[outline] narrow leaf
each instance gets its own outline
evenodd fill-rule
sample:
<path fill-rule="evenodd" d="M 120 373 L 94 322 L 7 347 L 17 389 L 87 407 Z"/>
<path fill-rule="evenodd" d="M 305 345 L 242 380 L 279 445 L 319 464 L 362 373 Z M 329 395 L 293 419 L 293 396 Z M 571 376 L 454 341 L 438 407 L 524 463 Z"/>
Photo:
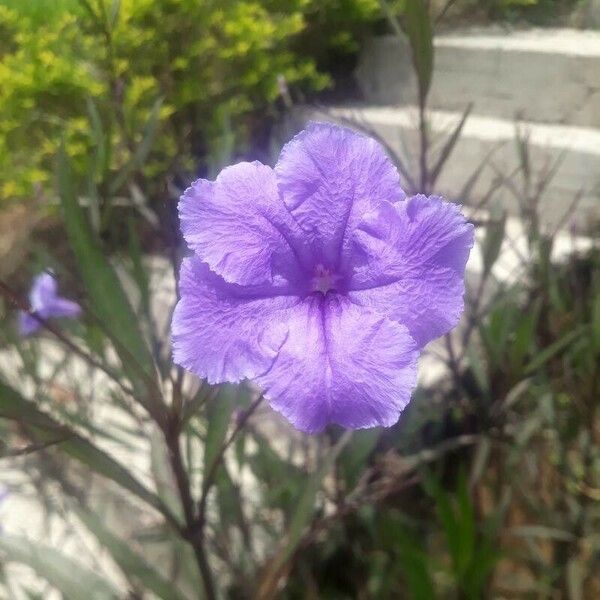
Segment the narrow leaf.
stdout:
<path fill-rule="evenodd" d="M 422 548 L 421 543 L 404 529 L 398 537 L 397 541 L 399 552 L 402 571 L 409 591 L 411 600 L 432 600 L 437 597 L 435 591 L 429 570 L 427 552 Z"/>
<path fill-rule="evenodd" d="M 109 14 L 109 24 L 111 29 L 115 27 L 118 21 L 120 13 L 121 5 L 121 0 L 112 0 L 112 2 Z"/>
<path fill-rule="evenodd" d="M 154 367 L 152 357 L 138 326 L 138 320 L 115 272 L 106 257 L 91 229 L 77 198 L 73 183 L 72 173 L 63 146 L 59 152 L 58 171 L 59 186 L 65 226 L 71 247 L 76 257 L 81 277 L 86 288 L 93 308 L 101 323 L 115 344 L 116 349 L 136 389 L 143 392 L 137 395 L 145 399 L 144 406 L 156 415 L 162 411 L 157 387 L 152 378 Z"/>
<path fill-rule="evenodd" d="M 556 540 L 570 542 L 574 540 L 574 536 L 569 532 L 555 528 L 538 525 L 524 525 L 511 528 L 509 532 L 520 537 L 529 537 L 543 539 Z"/>
<path fill-rule="evenodd" d="M 204 449 L 204 471 L 205 476 L 212 470 L 214 462 L 224 442 L 231 420 L 232 413 L 235 406 L 238 389 L 236 386 L 226 384 L 221 387 L 216 398 L 207 405 L 207 415 L 208 419 L 207 428 L 206 441 Z"/>
<path fill-rule="evenodd" d="M 405 15 L 406 31 L 411 45 L 413 61 L 419 84 L 419 94 L 422 102 L 424 103 L 429 91 L 432 77 L 434 57 L 433 37 L 431 23 L 427 4 L 422 0 L 410 0 L 405 3 Z"/>
<path fill-rule="evenodd" d="M 284 575 L 289 560 L 297 548 L 303 533 L 313 514 L 315 499 L 323 479 L 332 467 L 340 453 L 350 440 L 352 432 L 347 431 L 339 440 L 329 453 L 320 467 L 308 479 L 304 490 L 298 501 L 297 506 L 292 516 L 287 534 L 281 544 L 272 561 L 260 581 L 257 595 L 257 599 L 271 598 L 278 585 L 280 578 Z"/>
<path fill-rule="evenodd" d="M 135 150 L 131 159 L 115 178 L 110 187 L 110 195 L 116 194 L 127 181 L 131 174 L 141 167 L 144 163 L 150 152 L 156 136 L 160 120 L 160 111 L 163 102 L 163 98 L 158 98 L 151 109 L 149 117 L 143 129 L 141 141 Z"/>
<path fill-rule="evenodd" d="M 409 39 L 412 54 L 413 64 L 417 76 L 420 102 L 424 105 L 430 86 L 433 68 L 433 58 L 434 54 L 431 23 L 426 3 L 422 0 L 409 0 L 403 3 L 404 8 L 405 32 Z M 380 4 L 394 33 L 399 36 L 404 37 L 404 33 L 395 12 L 387 0 L 380 0 Z"/>
<path fill-rule="evenodd" d="M 162 513 L 167 516 L 165 509 L 157 496 L 143 485 L 119 463 L 102 450 L 76 432 L 55 420 L 53 417 L 39 409 L 33 402 L 24 398 L 12 388 L 0 381 L 0 417 L 18 422 L 25 425 L 36 443 L 62 440 L 54 446 L 57 449 L 90 468 L 93 472 L 113 481 Z"/>
<path fill-rule="evenodd" d="M 116 589 L 109 581 L 53 548 L 42 544 L 38 540 L 34 542 L 22 537 L 7 535 L 1 535 L 0 540 L 0 550 L 5 556 L 8 562 L 16 562 L 27 565 L 62 593 L 68 600 L 80 600 L 84 598 L 93 598 L 97 600 L 116 600 L 123 597 L 123 593 Z"/>
<path fill-rule="evenodd" d="M 183 596 L 178 592 L 173 583 L 166 580 L 139 554 L 132 549 L 128 543 L 110 531 L 105 525 L 102 520 L 95 515 L 81 508 L 76 507 L 75 512 L 86 527 L 97 539 L 102 546 L 106 548 L 115 562 L 127 577 L 133 577 L 143 584 L 144 588 L 154 593 L 159 597 L 165 600 L 184 600 Z"/>
<path fill-rule="evenodd" d="M 430 174 L 431 186 L 433 187 L 441 173 L 444 167 L 451 155 L 460 137 L 463 128 L 473 108 L 473 103 L 469 103 L 464 112 L 460 120 L 442 148 L 437 161 Z"/>
<path fill-rule="evenodd" d="M 585 326 L 583 326 L 571 331 L 539 353 L 527 366 L 525 370 L 525 374 L 530 375 L 545 364 L 547 362 L 562 352 L 581 335 L 585 330 Z"/>
<path fill-rule="evenodd" d="M 483 259 L 483 271 L 482 276 L 485 280 L 490 273 L 492 268 L 499 256 L 502 245 L 505 235 L 506 217 L 506 213 L 497 207 L 491 211 L 490 220 L 488 223 L 482 249 Z"/>

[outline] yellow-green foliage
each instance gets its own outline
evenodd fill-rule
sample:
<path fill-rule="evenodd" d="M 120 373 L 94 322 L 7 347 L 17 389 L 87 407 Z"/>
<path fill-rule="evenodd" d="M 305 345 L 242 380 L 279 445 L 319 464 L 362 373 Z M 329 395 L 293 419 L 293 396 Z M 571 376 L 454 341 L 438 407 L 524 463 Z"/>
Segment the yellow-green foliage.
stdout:
<path fill-rule="evenodd" d="M 292 43 L 306 26 L 306 16 L 317 0 L 81 0 L 68 2 L 45 21 L 38 11 L 27 13 L 6 0 L 0 0 L 0 201 L 50 193 L 54 154 L 62 138 L 80 173 L 88 172 L 98 139 L 90 126 L 89 109 L 91 99 L 103 124 L 104 164 L 97 174 L 98 183 L 120 170 L 129 160 L 142 138 L 144 127 L 158 98 L 164 98 L 159 113 L 159 132 L 143 174 L 153 177 L 174 169 L 181 172 L 195 168 L 198 160 L 207 155 L 212 139 L 220 133 L 218 124 L 225 113 L 236 126 L 237 143 L 244 139 L 243 116 L 272 102 L 277 97 L 277 77 L 282 74 L 289 83 L 302 85 L 305 89 L 323 89 L 328 77 L 318 73 L 313 60 L 291 49 Z M 21 0 L 24 6 L 36 0 Z"/>
<path fill-rule="evenodd" d="M 86 124 L 81 118 L 86 105 L 80 105 L 86 96 L 97 97 L 105 92 L 105 85 L 79 57 L 89 52 L 90 40 L 81 35 L 75 19 L 72 15 L 64 14 L 50 27 L 33 28 L 27 19 L 0 5 L 0 24 L 3 56 L 0 65 L 0 199 L 25 196 L 32 193 L 36 187 L 42 188 L 49 178 L 48 163 L 55 151 L 62 132 L 66 136 L 71 154 L 76 156 L 86 151 Z"/>

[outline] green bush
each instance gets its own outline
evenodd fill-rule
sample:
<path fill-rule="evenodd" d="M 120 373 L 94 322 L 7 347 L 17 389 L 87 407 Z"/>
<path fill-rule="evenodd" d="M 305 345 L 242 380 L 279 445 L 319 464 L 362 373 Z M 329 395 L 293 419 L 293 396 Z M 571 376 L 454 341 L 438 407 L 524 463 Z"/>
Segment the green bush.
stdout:
<path fill-rule="evenodd" d="M 289 84 L 298 84 L 309 90 L 322 89 L 329 79 L 316 71 L 314 61 L 291 50 L 291 41 L 303 31 L 311 0 L 226 0 L 217 3 L 206 0 L 84 0 L 55 3 L 45 16 L 33 0 L 17 3 L 2 0 L 0 8 L 0 201 L 48 193 L 55 152 L 64 135 L 68 153 L 80 173 L 91 168 L 85 158 L 100 142 L 92 127 L 91 110 L 102 125 L 102 164 L 98 166 L 97 183 L 108 181 L 131 161 L 143 140 L 149 117 L 154 113 L 160 133 L 141 175 L 152 179 L 167 172 L 188 172 L 198 167 L 198 161 L 205 159 L 225 117 L 235 125 L 236 142 L 241 142 L 247 132 L 244 118 L 253 111 L 263 109 L 278 97 L 277 77 L 283 75 Z"/>

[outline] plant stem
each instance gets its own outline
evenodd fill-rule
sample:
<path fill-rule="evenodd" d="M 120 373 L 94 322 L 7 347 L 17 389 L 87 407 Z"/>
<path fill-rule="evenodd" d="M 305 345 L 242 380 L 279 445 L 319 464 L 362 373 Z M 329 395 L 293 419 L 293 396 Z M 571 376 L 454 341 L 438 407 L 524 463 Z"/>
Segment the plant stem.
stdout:
<path fill-rule="evenodd" d="M 197 520 L 194 509 L 194 502 L 191 492 L 189 478 L 183 462 L 180 446 L 180 422 L 177 416 L 163 431 L 168 451 L 170 464 L 174 475 L 185 518 L 185 527 L 183 531 L 184 536 L 192 547 L 204 586 L 205 597 L 209 600 L 216 600 L 216 593 L 212 575 L 206 554 L 204 543 L 203 523 Z"/>
<path fill-rule="evenodd" d="M 427 123 L 425 109 L 426 111 L 426 98 L 420 90 L 419 93 L 419 121 L 420 149 L 419 160 L 420 182 L 420 192 L 426 195 L 429 195 L 429 185 L 428 154 L 429 150 L 428 146 Z"/>
<path fill-rule="evenodd" d="M 215 586 L 204 544 L 205 539 L 204 534 L 205 518 L 207 497 L 215 477 L 219 465 L 224 455 L 248 420 L 264 398 L 261 394 L 250 406 L 239 421 L 230 436 L 220 449 L 204 479 L 201 498 L 198 505 L 198 510 L 196 514 L 188 476 L 184 466 L 179 443 L 182 420 L 176 406 L 170 423 L 163 431 L 169 454 L 170 463 L 176 482 L 184 513 L 185 522 L 184 535 L 193 548 L 196 560 L 204 584 L 206 599 L 211 600 L 217 600 Z"/>

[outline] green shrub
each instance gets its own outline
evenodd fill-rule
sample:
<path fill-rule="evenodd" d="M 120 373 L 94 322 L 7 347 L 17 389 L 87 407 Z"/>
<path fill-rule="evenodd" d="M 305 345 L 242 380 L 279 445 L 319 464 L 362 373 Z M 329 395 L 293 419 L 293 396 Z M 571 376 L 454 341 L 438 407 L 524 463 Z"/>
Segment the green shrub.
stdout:
<path fill-rule="evenodd" d="M 40 18 L 39 3 L 28 0 L 19 5 L 5 0 L 0 5 L 0 144 L 0 200 L 26 198 L 36 194 L 49 193 L 54 156 L 63 135 L 68 152 L 79 172 L 91 168 L 85 158 L 100 143 L 90 121 L 90 99 L 102 128 L 103 162 L 97 176 L 99 185 L 111 179 L 132 160 L 158 99 L 164 100 L 156 114 L 159 133 L 141 176 L 152 179 L 167 172 L 189 173 L 207 156 L 212 141 L 220 132 L 220 125 L 225 115 L 235 126 L 236 142 L 240 143 L 247 132 L 244 118 L 253 111 L 264 109 L 277 98 L 277 77 L 283 75 L 289 84 L 298 84 L 309 90 L 322 89 L 329 79 L 316 71 L 314 61 L 291 50 L 291 41 L 302 32 L 311 1 L 229 0 L 218 2 L 191 0 L 85 0 L 57 3 L 44 20 Z"/>

